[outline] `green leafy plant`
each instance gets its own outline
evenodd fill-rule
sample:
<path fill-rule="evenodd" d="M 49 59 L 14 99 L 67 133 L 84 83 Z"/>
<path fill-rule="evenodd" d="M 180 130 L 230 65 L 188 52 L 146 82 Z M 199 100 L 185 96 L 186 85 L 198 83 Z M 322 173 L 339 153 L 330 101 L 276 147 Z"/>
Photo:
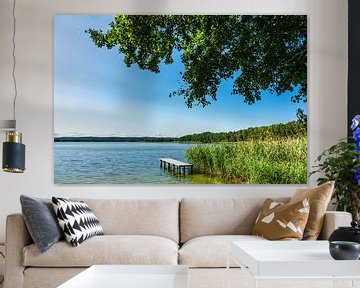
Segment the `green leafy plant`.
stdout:
<path fill-rule="evenodd" d="M 319 185 L 329 181 L 335 181 L 335 188 L 332 197 L 336 210 L 341 211 L 347 211 L 352 213 L 354 220 L 359 221 L 360 195 L 360 187 L 356 177 L 355 176 L 360 167 L 360 153 L 356 148 L 356 144 L 348 142 L 347 139 L 342 139 L 340 142 L 323 151 L 316 160 L 319 164 L 312 167 L 316 169 L 309 174 L 311 175 L 317 173 L 321 175 L 316 181 Z"/>

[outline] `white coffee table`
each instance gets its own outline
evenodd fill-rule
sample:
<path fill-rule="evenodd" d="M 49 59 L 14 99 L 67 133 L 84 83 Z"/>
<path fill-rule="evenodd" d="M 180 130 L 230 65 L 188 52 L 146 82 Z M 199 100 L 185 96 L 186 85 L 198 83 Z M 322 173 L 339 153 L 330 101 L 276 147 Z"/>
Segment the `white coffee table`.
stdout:
<path fill-rule="evenodd" d="M 117 287 L 126 288 L 189 288 L 188 266 L 182 265 L 94 265 L 57 287 L 60 288 L 119 288 Z"/>
<path fill-rule="evenodd" d="M 348 280 L 352 283 L 350 287 L 360 287 L 360 260 L 355 260 L 337 261 L 332 258 L 329 252 L 329 245 L 328 241 L 272 241 L 256 242 L 239 241 L 232 242 L 229 254 L 229 258 L 231 258 L 242 268 L 247 271 L 252 280 L 253 287 L 258 287 L 260 280 L 335 280 L 333 283 L 343 280 Z"/>

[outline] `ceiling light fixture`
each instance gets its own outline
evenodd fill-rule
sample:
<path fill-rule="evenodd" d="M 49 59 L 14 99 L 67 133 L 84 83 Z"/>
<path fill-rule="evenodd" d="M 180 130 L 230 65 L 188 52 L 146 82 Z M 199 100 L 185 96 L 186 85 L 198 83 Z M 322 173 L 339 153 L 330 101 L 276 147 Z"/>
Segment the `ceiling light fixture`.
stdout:
<path fill-rule="evenodd" d="M 12 52 L 13 62 L 12 76 L 13 80 L 14 89 L 13 110 L 13 120 L 4 120 L 0 121 L 0 130 L 6 131 L 6 139 L 3 143 L 3 156 L 2 167 L 5 172 L 16 173 L 23 173 L 25 169 L 25 146 L 22 142 L 22 133 L 17 131 L 16 118 L 16 111 L 17 89 L 17 84 L 15 75 L 16 67 L 16 59 L 15 52 L 16 46 L 15 42 L 16 30 L 16 17 L 15 12 L 16 4 L 16 0 L 13 0 L 12 14 L 13 18 Z"/>

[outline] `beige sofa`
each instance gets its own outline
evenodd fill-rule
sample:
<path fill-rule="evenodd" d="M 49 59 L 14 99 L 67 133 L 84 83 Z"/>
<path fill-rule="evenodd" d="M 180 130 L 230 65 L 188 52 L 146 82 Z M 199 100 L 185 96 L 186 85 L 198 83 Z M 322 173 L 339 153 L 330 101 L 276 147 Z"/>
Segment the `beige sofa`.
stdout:
<path fill-rule="evenodd" d="M 59 242 L 42 255 L 32 241 L 21 214 L 10 214 L 7 219 L 6 236 L 5 288 L 48 288 L 55 287 L 92 265 L 97 264 L 184 264 L 190 266 L 190 288 L 221 288 L 226 287 L 227 274 L 225 269 L 227 251 L 231 241 L 237 240 L 266 241 L 264 238 L 250 235 L 254 223 L 264 199 L 199 199 L 185 198 L 180 201 L 176 199 L 143 200 L 113 200 L 83 199 L 90 207 L 101 222 L 105 235 L 92 238 L 75 248 L 65 241 Z M 337 226 L 348 225 L 351 219 L 350 214 L 343 212 L 326 212 L 322 234 L 321 238 L 326 239 Z M 243 281 L 242 271 L 231 262 L 231 286 L 234 287 Z M 289 199 L 276 199 L 284 201 Z"/>

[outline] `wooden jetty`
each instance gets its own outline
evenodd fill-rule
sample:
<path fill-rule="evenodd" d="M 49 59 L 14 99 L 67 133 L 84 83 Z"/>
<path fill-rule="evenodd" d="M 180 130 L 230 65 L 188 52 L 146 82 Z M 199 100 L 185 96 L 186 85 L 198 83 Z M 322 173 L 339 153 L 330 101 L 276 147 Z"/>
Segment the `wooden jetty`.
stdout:
<path fill-rule="evenodd" d="M 170 158 L 160 158 L 160 167 L 162 167 L 165 169 L 167 168 L 169 170 L 175 171 L 181 174 L 183 172 L 185 176 L 186 170 L 187 168 L 190 172 L 192 175 L 193 169 L 193 164 L 191 164 L 177 160 Z"/>

